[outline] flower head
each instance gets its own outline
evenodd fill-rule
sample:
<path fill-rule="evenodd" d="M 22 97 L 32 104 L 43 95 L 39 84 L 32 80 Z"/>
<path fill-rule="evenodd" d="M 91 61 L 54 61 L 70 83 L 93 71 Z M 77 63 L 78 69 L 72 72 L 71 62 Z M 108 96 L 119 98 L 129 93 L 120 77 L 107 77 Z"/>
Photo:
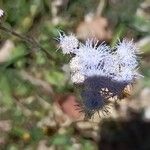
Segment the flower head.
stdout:
<path fill-rule="evenodd" d="M 70 68 L 72 71 L 73 72 L 77 72 L 81 70 L 82 68 L 81 64 L 80 63 L 80 58 L 77 56 L 76 56 L 72 58 L 70 62 Z"/>
<path fill-rule="evenodd" d="M 109 99 L 115 97 L 120 98 L 126 86 L 132 84 L 138 76 L 141 76 L 137 73 L 138 59 L 137 54 L 139 54 L 139 50 L 133 42 L 126 39 L 124 39 L 117 44 L 114 48 L 112 48 L 104 43 L 98 44 L 99 42 L 94 43 L 94 40 L 86 40 L 85 44 L 79 42 L 75 36 L 71 35 L 68 36 L 64 34 L 62 36 L 61 33 L 59 38 L 60 46 L 64 54 L 74 53 L 73 57 L 71 58 L 70 63 L 71 78 L 73 83 L 82 85 L 83 87 L 81 93 L 83 110 L 89 115 L 87 116 L 91 116 L 96 112 L 94 111 L 104 110 L 106 111 L 105 107 L 109 103 Z"/>
<path fill-rule="evenodd" d="M 84 76 L 85 75 L 80 74 L 82 73 L 77 72 L 73 74 L 72 74 L 71 78 L 73 83 L 80 84 L 78 83 L 83 83 L 85 79 Z"/>
<path fill-rule="evenodd" d="M 126 40 L 128 39 L 123 39 L 123 41 L 118 43 L 116 46 L 117 52 L 116 50 L 116 55 L 117 55 L 120 62 L 120 66 L 121 64 L 124 68 L 125 67 L 132 69 L 136 68 L 138 66 L 137 55 L 138 53 L 139 55 L 139 50 L 133 42 L 132 40 L 130 41 Z"/>
<path fill-rule="evenodd" d="M 75 53 L 78 47 L 79 42 L 76 37 L 72 34 L 68 36 L 67 36 L 64 34 L 60 34 L 59 38 L 58 38 L 60 43 L 60 47 L 61 47 L 64 54 L 66 54 Z"/>

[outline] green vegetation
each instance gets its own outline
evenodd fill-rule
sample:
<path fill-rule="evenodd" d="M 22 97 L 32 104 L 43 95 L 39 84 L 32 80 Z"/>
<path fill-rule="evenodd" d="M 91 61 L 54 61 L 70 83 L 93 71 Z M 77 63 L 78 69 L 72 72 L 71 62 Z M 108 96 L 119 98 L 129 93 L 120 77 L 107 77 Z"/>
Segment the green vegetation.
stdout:
<path fill-rule="evenodd" d="M 99 27 L 100 31 L 106 30 L 100 40 L 107 40 L 105 41 L 114 46 L 118 39 L 125 37 L 134 39 L 140 47 L 142 52 L 141 57 L 143 58 L 141 64 L 141 74 L 145 76 L 140 82 L 136 89 L 142 92 L 143 88 L 150 88 L 150 65 L 149 61 L 150 57 L 150 20 L 149 7 L 145 7 L 150 5 L 148 0 L 113 0 L 115 1 L 107 0 L 55 0 L 0 0 L 0 8 L 4 10 L 5 16 L 0 19 L 0 134 L 0 149 L 5 150 L 30 150 L 34 149 L 41 150 L 46 150 L 46 147 L 61 150 L 93 150 L 97 149 L 97 141 L 94 137 L 96 131 L 92 128 L 88 129 L 80 129 L 71 121 L 66 125 L 62 125 L 66 121 L 65 114 L 58 114 L 54 108 L 56 105 L 56 99 L 63 99 L 64 94 L 72 93 L 77 95 L 77 90 L 75 86 L 73 86 L 69 79 L 68 67 L 64 64 L 68 63 L 69 59 L 57 50 L 59 45 L 55 39 L 58 35 L 57 29 L 64 31 L 67 33 L 73 32 L 79 34 L 78 28 L 80 23 L 86 18 L 94 19 L 103 16 L 109 22 L 107 27 Z M 105 28 L 109 29 L 111 32 L 111 38 L 106 38 L 109 31 Z M 91 25 L 91 29 L 95 30 L 94 26 Z M 105 5 L 101 4 L 105 1 Z M 20 35 L 15 35 L 16 32 Z M 45 124 L 44 119 L 47 120 Z M 134 96 L 138 97 L 139 95 Z"/>

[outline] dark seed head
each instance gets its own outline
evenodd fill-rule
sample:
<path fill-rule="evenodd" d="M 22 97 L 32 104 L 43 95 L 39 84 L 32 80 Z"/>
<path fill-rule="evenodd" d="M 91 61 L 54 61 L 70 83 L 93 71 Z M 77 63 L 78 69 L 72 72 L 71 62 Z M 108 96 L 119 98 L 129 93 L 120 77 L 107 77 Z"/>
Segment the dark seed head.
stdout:
<path fill-rule="evenodd" d="M 100 112 L 105 113 L 106 110 L 107 112 L 106 106 L 110 103 L 109 99 L 115 97 L 120 98 L 124 90 L 124 88 L 130 83 L 125 82 L 121 82 L 115 81 L 110 78 L 106 77 L 93 76 L 86 79 L 83 85 L 83 89 L 81 93 L 82 100 L 81 104 L 81 108 L 82 110 L 85 114 L 85 118 L 91 118 L 95 112 L 102 111 Z"/>
<path fill-rule="evenodd" d="M 99 111 L 103 109 L 103 108 L 106 104 L 105 100 L 98 91 L 89 90 L 85 89 L 85 90 L 81 92 L 82 100 L 81 106 L 85 114 L 86 117 L 87 115 L 90 119 L 90 115 L 91 116 L 97 111 Z"/>
<path fill-rule="evenodd" d="M 85 88 L 90 90 L 101 91 L 103 89 L 107 89 L 109 94 L 112 93 L 112 98 L 113 96 L 117 96 L 119 97 L 124 89 L 129 83 L 125 82 L 121 82 L 115 81 L 110 78 L 106 77 L 92 76 L 94 77 L 90 77 L 85 80 L 84 85 Z"/>

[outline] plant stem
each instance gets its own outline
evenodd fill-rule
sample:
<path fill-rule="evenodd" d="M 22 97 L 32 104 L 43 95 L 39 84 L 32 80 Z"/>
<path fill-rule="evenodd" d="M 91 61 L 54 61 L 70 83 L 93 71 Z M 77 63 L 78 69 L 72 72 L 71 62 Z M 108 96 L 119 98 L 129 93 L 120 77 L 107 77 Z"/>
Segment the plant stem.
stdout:
<path fill-rule="evenodd" d="M 40 49 L 45 52 L 48 57 L 52 60 L 55 61 L 55 60 L 51 54 L 37 42 L 34 38 L 30 38 L 26 36 L 24 36 L 16 32 L 1 25 L 0 26 L 0 30 L 4 31 L 5 32 L 15 36 L 19 38 L 28 44 L 32 44 L 31 45 Z"/>

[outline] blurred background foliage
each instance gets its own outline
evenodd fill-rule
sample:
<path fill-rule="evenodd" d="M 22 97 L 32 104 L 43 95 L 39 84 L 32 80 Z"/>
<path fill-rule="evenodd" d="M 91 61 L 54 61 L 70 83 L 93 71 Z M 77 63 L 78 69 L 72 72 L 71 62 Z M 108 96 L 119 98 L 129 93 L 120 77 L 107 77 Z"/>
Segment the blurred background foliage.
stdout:
<path fill-rule="evenodd" d="M 58 35 L 57 30 L 61 30 L 67 33 L 74 32 L 81 41 L 91 37 L 95 37 L 101 41 L 105 41 L 114 47 L 119 37 L 121 39 L 124 37 L 131 39 L 133 38 L 137 45 L 140 47 L 142 60 L 140 66 L 140 71 L 144 78 L 140 79 L 134 87 L 135 91 L 131 98 L 127 98 L 126 103 L 117 105 L 116 110 L 111 113 L 112 117 L 117 122 L 119 118 L 127 118 L 127 114 L 122 110 L 126 110 L 130 107 L 138 112 L 142 112 L 143 118 L 150 119 L 150 0 L 58 0 L 0 0 L 0 8 L 5 11 L 5 15 L 0 20 L 0 134 L 0 149 L 13 150 L 18 150 L 22 149 L 29 150 L 35 149 L 40 150 L 93 150 L 98 149 L 99 145 L 103 145 L 103 141 L 98 142 L 100 137 L 104 134 L 107 126 L 111 125 L 111 121 L 105 121 L 109 125 L 98 125 L 103 121 L 102 117 L 98 123 L 83 121 L 77 119 L 81 115 L 74 109 L 74 104 L 78 96 L 74 96 L 78 89 L 70 83 L 69 68 L 68 66 L 69 58 L 61 53 L 58 49 L 58 44 L 55 39 Z M 106 145 L 100 149 L 105 149 L 112 150 L 112 147 L 106 147 L 110 144 Z M 102 130 L 102 134 L 99 134 L 99 130 Z M 104 132 L 101 128 L 104 126 Z M 17 33 L 22 37 L 14 34 Z M 146 147 L 144 150 L 150 148 Z"/>

